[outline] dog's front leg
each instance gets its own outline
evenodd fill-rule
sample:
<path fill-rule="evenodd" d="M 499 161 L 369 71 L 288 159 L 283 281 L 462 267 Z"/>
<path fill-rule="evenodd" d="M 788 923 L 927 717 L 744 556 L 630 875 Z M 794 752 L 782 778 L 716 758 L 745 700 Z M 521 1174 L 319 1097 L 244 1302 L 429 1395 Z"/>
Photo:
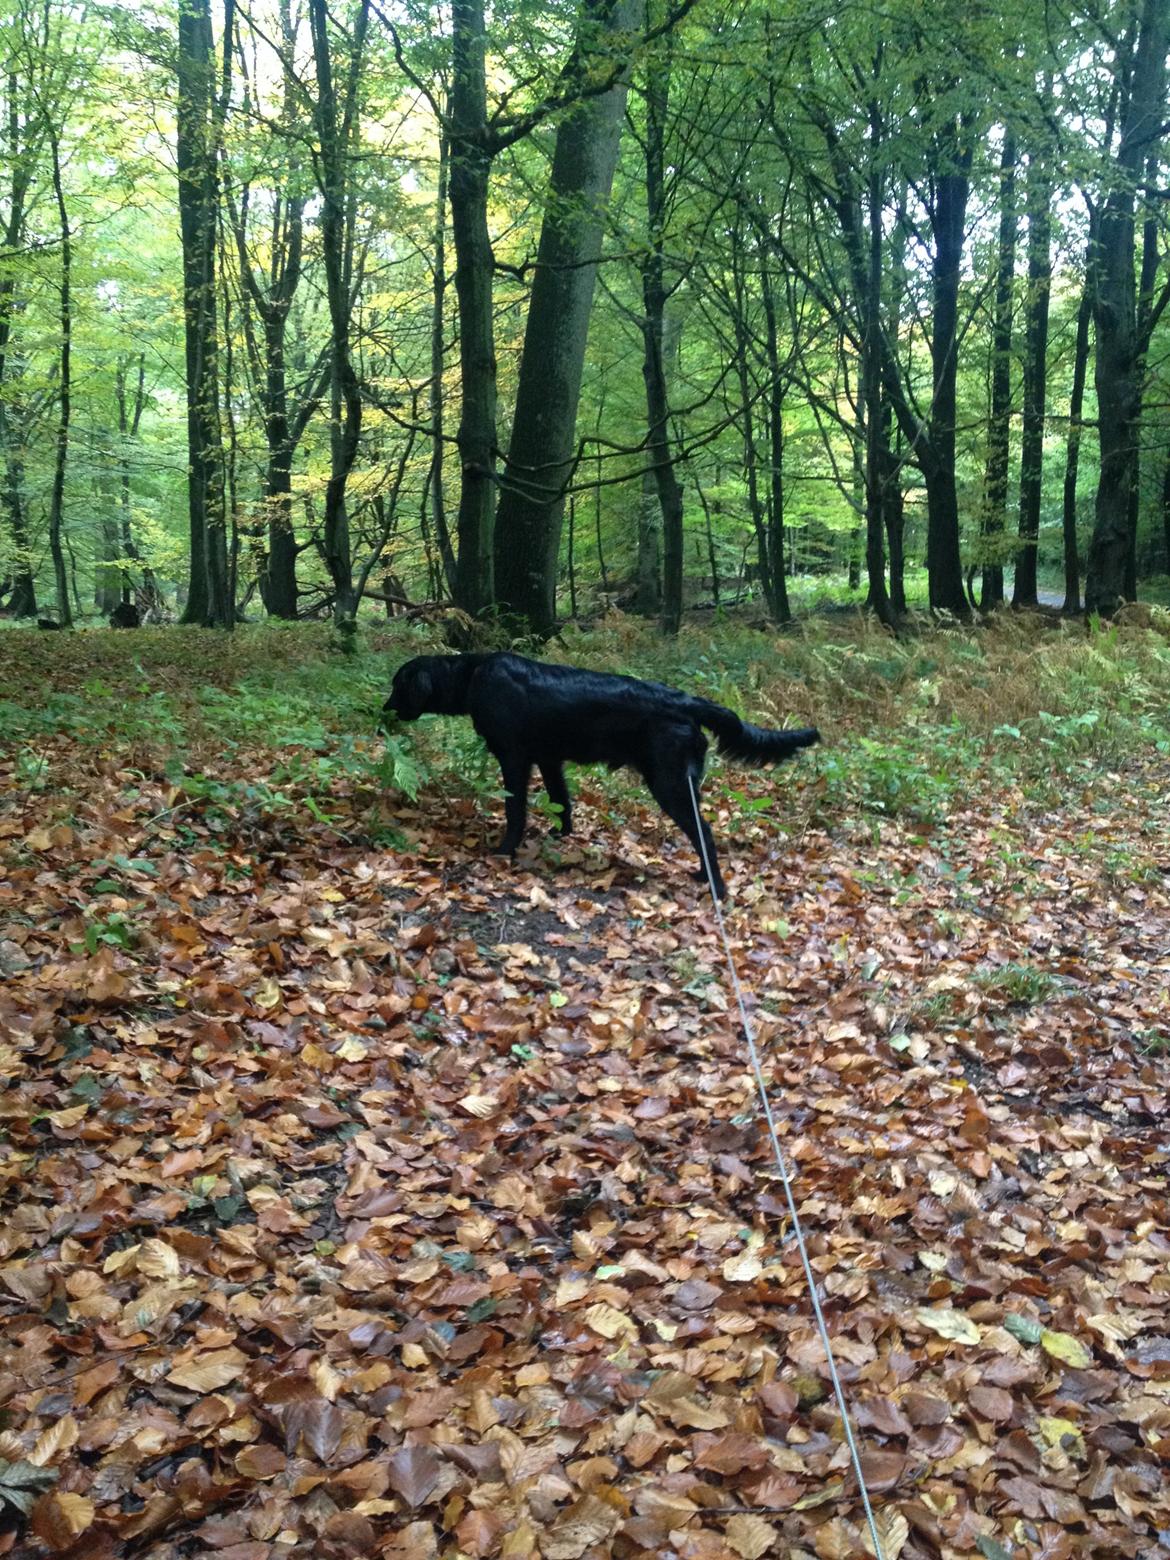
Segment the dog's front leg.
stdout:
<path fill-rule="evenodd" d="M 501 854 L 514 856 L 523 837 L 526 825 L 528 784 L 532 766 L 530 762 L 510 756 L 501 760 L 502 781 L 506 792 L 505 804 L 506 830 L 499 848 Z"/>

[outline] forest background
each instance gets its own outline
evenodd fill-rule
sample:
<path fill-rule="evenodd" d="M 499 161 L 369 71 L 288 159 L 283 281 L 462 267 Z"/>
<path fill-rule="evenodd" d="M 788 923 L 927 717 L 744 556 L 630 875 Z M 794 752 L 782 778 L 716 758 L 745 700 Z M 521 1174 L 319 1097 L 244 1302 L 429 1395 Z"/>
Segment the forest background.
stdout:
<path fill-rule="evenodd" d="M 0 614 L 0 1226 L 0 1554 L 73 1560 L 521 1560 L 847 1559 L 873 1553 L 725 971 L 725 945 L 744 984 L 888 1560 L 1153 1557 L 1170 1542 L 1167 1134 L 1170 1043 L 1170 612 L 1165 143 L 1170 0 L 874 5 L 645 0 L 436 8 L 382 0 L 115 6 L 0 0 Z M 375 731 L 394 663 L 440 646 L 453 627 L 693 690 L 771 726 L 817 724 L 824 743 L 773 773 L 713 762 L 702 793 L 733 887 L 719 926 L 688 847 L 624 774 L 579 774 L 571 839 L 535 820 L 516 864 L 496 859 L 501 778 L 464 720 Z M 11 625 L 137 622 L 136 632 L 24 633 Z M 799 612 L 842 599 L 871 612 Z"/>
<path fill-rule="evenodd" d="M 1169 20 L 1162 0 L 1087 5 L 767 6 L 699 0 L 589 0 L 581 6 L 356 4 L 55 5 L 3 0 L 0 92 L 0 609 L 68 624 L 133 601 L 147 614 L 226 626 L 243 612 L 352 619 L 359 602 L 449 601 L 536 633 L 615 598 L 676 630 L 685 605 L 753 598 L 775 622 L 789 617 L 788 586 L 857 591 L 889 622 L 917 595 L 953 614 L 1036 600 L 1042 581 L 1070 611 L 1164 592 L 1170 568 L 1170 449 L 1167 438 L 1164 144 Z"/>

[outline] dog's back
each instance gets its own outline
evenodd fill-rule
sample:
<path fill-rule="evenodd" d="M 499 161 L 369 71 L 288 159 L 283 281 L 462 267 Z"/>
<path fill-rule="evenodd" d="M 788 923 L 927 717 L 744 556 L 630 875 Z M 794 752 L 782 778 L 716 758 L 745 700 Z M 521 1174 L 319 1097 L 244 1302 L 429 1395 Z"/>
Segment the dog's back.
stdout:
<path fill-rule="evenodd" d="M 643 768 L 655 741 L 669 725 L 694 728 L 685 708 L 685 698 L 671 690 L 635 679 L 550 663 L 538 663 L 510 653 L 488 659 L 477 669 L 470 683 L 469 710 L 476 728 L 494 750 L 502 746 L 535 763 L 603 763 L 613 768 L 628 765 Z"/>

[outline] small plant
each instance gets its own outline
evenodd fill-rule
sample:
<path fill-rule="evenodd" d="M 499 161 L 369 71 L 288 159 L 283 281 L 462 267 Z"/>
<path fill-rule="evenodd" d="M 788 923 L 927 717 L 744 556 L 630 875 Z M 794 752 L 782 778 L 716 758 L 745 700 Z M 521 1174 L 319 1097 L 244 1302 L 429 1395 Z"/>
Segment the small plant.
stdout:
<path fill-rule="evenodd" d="M 1008 963 L 994 968 L 977 971 L 974 977 L 976 983 L 986 992 L 1012 1004 L 1030 1006 L 1045 1000 L 1061 988 L 1061 980 L 1047 971 L 1035 966 L 1018 963 Z"/>
<path fill-rule="evenodd" d="M 82 943 L 72 945 L 72 952 L 79 954 L 83 951 L 92 956 L 104 945 L 128 951 L 134 947 L 138 938 L 138 931 L 132 922 L 119 912 L 114 912 L 103 918 L 94 917 L 87 922 Z"/>
<path fill-rule="evenodd" d="M 1146 884 L 1158 881 L 1164 876 L 1164 870 L 1159 863 L 1146 855 L 1127 846 L 1115 846 L 1105 853 L 1102 864 L 1102 871 L 1107 880 L 1116 884 Z"/>

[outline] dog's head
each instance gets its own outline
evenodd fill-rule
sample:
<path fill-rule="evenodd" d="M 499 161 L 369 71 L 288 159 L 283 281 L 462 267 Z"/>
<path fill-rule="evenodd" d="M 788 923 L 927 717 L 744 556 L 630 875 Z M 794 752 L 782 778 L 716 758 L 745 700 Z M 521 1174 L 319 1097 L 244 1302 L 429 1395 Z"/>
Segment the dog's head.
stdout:
<path fill-rule="evenodd" d="M 435 711 L 435 675 L 431 663 L 435 658 L 417 657 L 399 667 L 393 679 L 391 692 L 383 707 L 382 725 L 396 721 L 414 721 L 424 714 Z"/>
<path fill-rule="evenodd" d="M 425 714 L 459 715 L 468 713 L 468 697 L 470 680 L 478 664 L 478 658 L 458 655 L 417 657 L 403 664 L 395 674 L 390 695 L 383 708 L 383 720 L 393 716 L 402 721 L 412 721 Z"/>

